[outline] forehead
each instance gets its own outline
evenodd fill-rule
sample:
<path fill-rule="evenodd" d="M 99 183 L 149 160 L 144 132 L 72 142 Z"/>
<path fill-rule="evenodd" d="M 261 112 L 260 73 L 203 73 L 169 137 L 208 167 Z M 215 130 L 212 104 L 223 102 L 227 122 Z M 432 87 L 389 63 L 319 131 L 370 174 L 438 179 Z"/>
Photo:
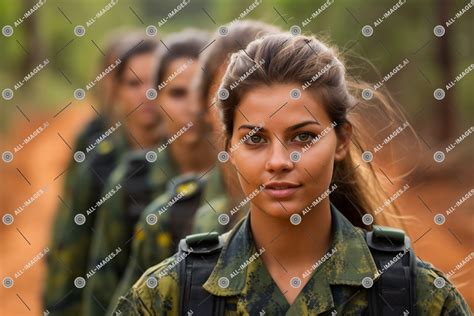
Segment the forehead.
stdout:
<path fill-rule="evenodd" d="M 198 68 L 198 63 L 196 59 L 184 58 L 178 58 L 171 61 L 166 67 L 163 80 L 164 81 L 168 80 L 168 77 L 173 76 L 175 77 L 167 83 L 167 87 L 181 86 L 185 86 L 190 85 L 191 81 L 194 79 L 195 73 Z"/>
<path fill-rule="evenodd" d="M 301 85 L 293 84 L 274 84 L 269 86 L 263 86 L 252 89 L 244 95 L 239 104 L 235 114 L 235 122 L 234 127 L 238 124 L 253 124 L 264 123 L 267 129 L 274 128 L 285 128 L 293 125 L 305 120 L 316 120 L 320 122 L 324 125 L 329 124 L 330 119 L 323 104 L 316 95 L 306 90 L 301 90 Z M 300 89 L 301 95 L 297 100 L 290 97 L 290 91 L 296 88 Z"/>
<path fill-rule="evenodd" d="M 127 76 L 135 76 L 133 72 L 140 76 L 138 73 L 145 75 L 151 74 L 155 67 L 156 59 L 153 53 L 144 53 L 142 54 L 134 55 L 129 59 L 125 68 L 124 74 Z"/>

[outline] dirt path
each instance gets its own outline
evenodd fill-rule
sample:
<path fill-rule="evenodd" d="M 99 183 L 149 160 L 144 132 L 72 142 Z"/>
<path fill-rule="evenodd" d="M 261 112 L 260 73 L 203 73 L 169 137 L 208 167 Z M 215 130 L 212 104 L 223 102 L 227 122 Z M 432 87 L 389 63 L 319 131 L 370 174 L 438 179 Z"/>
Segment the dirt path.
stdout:
<path fill-rule="evenodd" d="M 46 128 L 19 151 L 15 153 L 13 161 L 8 164 L 2 162 L 0 187 L 1 201 L 0 216 L 9 213 L 13 215 L 13 223 L 7 226 L 0 222 L 0 251 L 2 255 L 0 263 L 0 278 L 11 277 L 14 282 L 13 287 L 6 289 L 0 285 L 0 315 L 42 315 L 40 296 L 43 282 L 44 270 L 44 258 L 40 259 L 30 267 L 24 267 L 27 263 L 44 250 L 48 246 L 51 223 L 58 200 L 64 176 L 59 176 L 66 168 L 67 163 L 72 151 L 61 137 L 72 147 L 75 136 L 88 117 L 93 116 L 92 109 L 86 104 L 73 103 L 55 118 L 51 115 L 39 117 L 30 115 L 31 121 L 19 116 L 17 121 L 6 142 L 2 142 L 1 152 L 8 150 L 14 152 L 13 148 L 39 127 L 47 122 L 50 124 Z M 22 210 L 17 208 L 23 205 L 25 201 L 31 198 L 38 191 L 36 200 Z M 19 275 L 23 269 L 23 274 Z"/>

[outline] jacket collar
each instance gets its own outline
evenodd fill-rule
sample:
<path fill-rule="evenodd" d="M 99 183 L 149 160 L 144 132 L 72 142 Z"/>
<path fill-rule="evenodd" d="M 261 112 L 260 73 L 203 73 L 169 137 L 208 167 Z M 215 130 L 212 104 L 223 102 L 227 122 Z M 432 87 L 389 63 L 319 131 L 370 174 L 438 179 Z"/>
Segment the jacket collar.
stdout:
<path fill-rule="evenodd" d="M 352 225 L 336 207 L 331 203 L 332 225 L 331 229 L 333 238 L 332 244 L 328 253 L 332 250 L 333 254 L 323 263 L 318 266 L 311 277 L 322 272 L 328 284 L 335 284 L 355 286 L 361 286 L 363 278 L 368 277 L 375 281 L 379 277 L 378 270 L 366 243 L 363 230 Z M 249 263 L 250 259 L 260 252 L 255 247 L 250 228 L 250 213 L 236 225 L 229 234 L 216 265 L 203 287 L 210 293 L 217 296 L 233 296 L 245 292 L 249 266 L 263 263 L 259 257 Z M 229 282 L 227 287 L 218 286 L 223 277 L 227 278 Z M 330 290 L 326 287 L 325 292 L 330 294 Z M 321 292 L 321 289 L 315 288 L 315 292 Z M 332 302 L 332 296 L 327 298 Z"/>

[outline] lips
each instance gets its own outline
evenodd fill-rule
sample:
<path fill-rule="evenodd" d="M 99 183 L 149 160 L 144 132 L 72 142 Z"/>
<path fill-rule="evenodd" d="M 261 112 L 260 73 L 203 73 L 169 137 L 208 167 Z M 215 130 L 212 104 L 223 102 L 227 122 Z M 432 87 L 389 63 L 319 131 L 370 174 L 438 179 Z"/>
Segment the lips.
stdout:
<path fill-rule="evenodd" d="M 298 189 L 301 185 L 296 183 L 288 182 L 270 182 L 265 184 L 265 192 L 274 198 L 281 199 L 291 197 Z"/>

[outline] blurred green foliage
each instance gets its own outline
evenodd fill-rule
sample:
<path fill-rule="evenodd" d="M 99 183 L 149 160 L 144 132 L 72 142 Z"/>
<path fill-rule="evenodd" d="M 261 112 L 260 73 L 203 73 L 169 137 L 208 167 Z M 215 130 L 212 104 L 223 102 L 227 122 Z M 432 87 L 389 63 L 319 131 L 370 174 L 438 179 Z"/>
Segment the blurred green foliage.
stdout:
<path fill-rule="evenodd" d="M 452 62 L 452 76 L 446 79 L 439 58 L 439 39 L 433 35 L 433 26 L 440 24 L 438 0 L 408 1 L 376 28 L 372 37 L 367 38 L 361 35 L 362 25 L 371 25 L 398 1 L 392 0 L 336 0 L 323 12 L 303 28 L 301 23 L 326 2 L 321 0 L 264 0 L 246 17 L 278 25 L 287 31 L 293 25 L 299 25 L 304 33 L 314 33 L 327 38 L 343 52 L 351 67 L 350 74 L 375 83 L 380 77 L 361 59 L 350 56 L 360 56 L 370 61 L 382 76 L 388 73 L 406 57 L 411 63 L 388 82 L 387 87 L 409 114 L 420 113 L 416 120 L 429 122 L 439 104 L 433 97 L 433 90 L 444 86 L 473 62 L 473 44 L 472 37 L 474 8 L 467 12 L 445 31 L 449 34 L 449 50 Z M 0 123 L 6 127 L 17 103 L 28 109 L 54 111 L 71 101 L 74 89 L 83 87 L 100 72 L 99 65 L 100 52 L 93 42 L 105 49 L 107 34 L 121 27 L 135 27 L 144 29 L 148 24 L 158 26 L 158 21 L 179 5 L 182 1 L 133 0 L 121 0 L 91 26 L 83 37 L 76 37 L 73 32 L 74 26 L 83 24 L 108 4 L 111 0 L 49 0 L 13 31 L 13 37 L 0 36 L 0 90 L 11 87 L 47 57 L 51 63 L 16 92 L 13 101 L 0 100 Z M 197 27 L 214 31 L 217 27 L 233 20 L 254 2 L 250 0 L 241 1 L 225 0 L 191 0 L 189 4 L 158 30 L 161 35 L 188 27 Z M 456 120 L 461 127 L 471 123 L 474 113 L 472 98 L 473 76 L 471 72 L 448 93 L 454 95 L 453 104 Z M 2 0 L 0 4 L 0 27 L 12 24 L 39 1 Z M 452 18 L 469 1 L 452 0 L 445 15 Z"/>

